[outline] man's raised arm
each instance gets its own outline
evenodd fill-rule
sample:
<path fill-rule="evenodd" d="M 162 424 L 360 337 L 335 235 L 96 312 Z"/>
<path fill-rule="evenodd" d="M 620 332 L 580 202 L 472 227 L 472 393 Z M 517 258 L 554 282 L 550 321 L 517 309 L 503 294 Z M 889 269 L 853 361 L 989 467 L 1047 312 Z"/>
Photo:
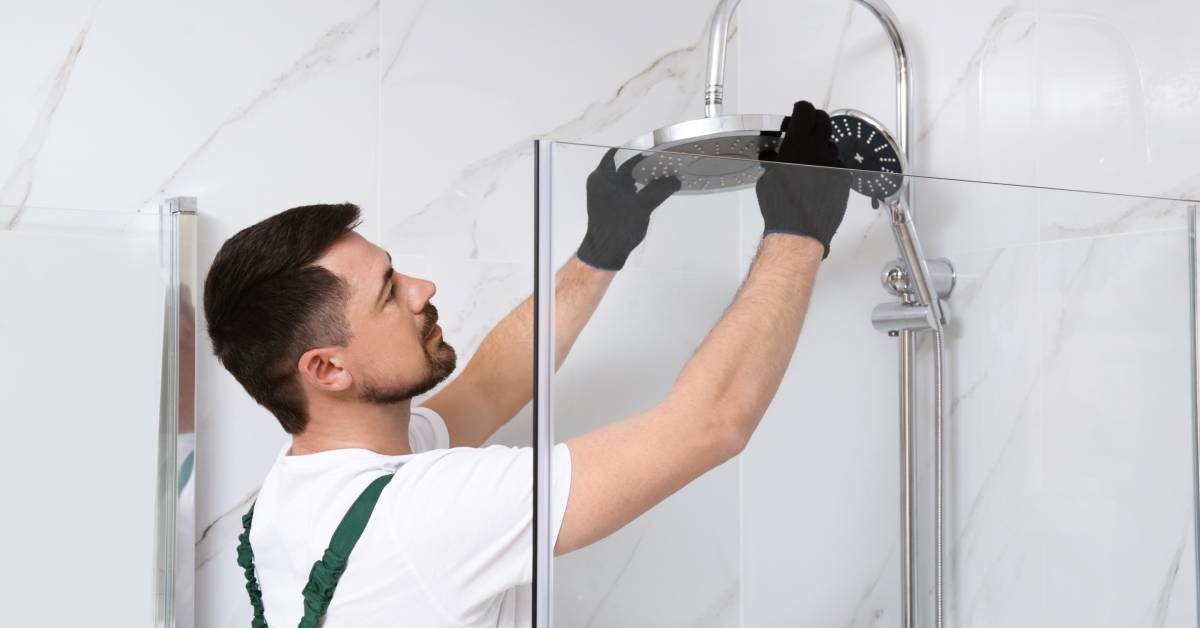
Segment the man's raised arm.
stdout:
<path fill-rule="evenodd" d="M 658 180 L 637 191 L 632 175 L 633 168 L 641 158 L 636 156 L 616 168 L 613 149 L 608 151 L 587 180 L 588 230 L 577 253 L 556 272 L 555 322 L 556 370 L 561 366 L 581 331 L 595 311 L 618 270 L 622 268 L 630 253 L 645 237 L 651 212 L 679 188 L 678 180 L 671 178 Z M 441 391 L 423 404 L 437 412 L 446 421 L 452 446 L 480 446 L 532 399 L 534 302 L 531 295 L 505 317 L 486 337 L 461 374 Z"/>
<path fill-rule="evenodd" d="M 764 235 L 755 260 L 733 302 L 685 366 L 665 399 L 654 407 L 569 440 L 571 483 L 563 521 L 555 545 L 555 554 L 571 552 L 608 536 L 697 478 L 742 451 L 772 401 L 793 354 L 807 310 L 817 270 L 846 211 L 850 185 L 832 142 L 829 116 L 800 101 L 788 121 L 778 160 L 824 167 L 818 168 L 770 164 L 755 186 L 764 222 Z"/>

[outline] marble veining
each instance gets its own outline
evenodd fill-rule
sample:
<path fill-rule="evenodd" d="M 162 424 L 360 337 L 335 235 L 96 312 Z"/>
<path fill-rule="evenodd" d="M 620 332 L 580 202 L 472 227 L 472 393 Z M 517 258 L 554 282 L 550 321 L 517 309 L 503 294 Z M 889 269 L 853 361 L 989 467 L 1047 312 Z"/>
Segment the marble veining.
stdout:
<path fill-rule="evenodd" d="M 941 101 L 926 118 L 917 122 L 920 126 L 915 135 L 918 143 L 926 140 L 949 105 L 971 82 L 977 80 L 982 65 L 989 53 L 993 53 L 996 45 L 1000 43 L 1000 37 L 1008 31 L 1014 17 L 1021 15 L 1015 6 L 1007 6 L 997 14 L 975 51 L 967 60 L 966 64 Z M 1012 40 L 1004 42 L 1007 46 L 1021 42 L 1030 36 L 1036 28 L 1036 21 L 1029 24 L 1024 30 L 1014 36 Z"/>
<path fill-rule="evenodd" d="M 93 7 L 85 24 L 76 35 L 64 60 L 55 75 L 50 88 L 27 137 L 17 154 L 15 166 L 0 189 L 0 204 L 15 205 L 15 210 L 5 226 L 9 230 L 14 229 L 20 221 L 34 184 L 34 174 L 40 153 L 45 142 L 56 111 L 66 92 L 74 68 L 90 31 L 98 3 Z"/>
<path fill-rule="evenodd" d="M 978 528 L 990 522 L 983 512 L 991 509 L 994 504 L 999 508 L 1003 508 L 1004 495 L 997 495 L 996 487 L 1003 485 L 1007 478 L 1005 467 L 1018 461 L 1011 453 L 1015 449 L 1018 438 L 1027 420 L 1035 414 L 1035 400 L 1036 380 L 1029 385 L 1017 413 L 1008 430 L 1008 434 L 1000 451 L 991 464 L 988 472 L 974 495 L 951 546 L 947 548 L 952 562 L 969 562 L 975 547 L 973 540 Z M 951 516 L 949 523 L 956 517 Z"/>
<path fill-rule="evenodd" d="M 1104 195 L 1095 195 L 1095 202 L 1070 212 L 1050 209 L 1045 210 L 1041 230 L 1041 241 L 1080 239 L 1159 230 L 1180 229 L 1186 227 L 1186 207 L 1189 202 L 1200 203 L 1190 199 L 1200 199 L 1200 173 L 1187 177 L 1161 194 L 1161 198 L 1139 198 L 1135 197 L 1111 198 Z M 1128 205 L 1124 208 L 1117 207 L 1115 213 L 1100 205 L 1103 200 Z"/>
<path fill-rule="evenodd" d="M 195 566 L 198 570 L 215 557 L 221 557 L 232 556 L 231 549 L 237 542 L 237 536 L 242 532 L 242 523 L 241 518 L 258 496 L 258 487 L 252 492 L 227 511 L 221 514 L 203 528 L 196 541 Z"/>
<path fill-rule="evenodd" d="M 489 266 L 472 286 L 469 290 L 470 300 L 465 306 L 457 308 L 448 314 L 452 317 L 444 328 L 454 337 L 461 350 L 472 353 L 492 330 L 493 326 L 501 321 L 472 320 L 483 313 L 491 313 L 496 311 L 509 312 L 516 307 L 528 297 L 528 290 L 522 295 L 519 288 L 516 295 L 509 287 L 510 282 L 515 279 L 519 271 L 526 271 L 532 278 L 532 269 L 528 267 L 505 267 Z M 502 301 L 499 296 L 506 297 Z M 493 301 L 485 304 L 485 300 Z"/>
<path fill-rule="evenodd" d="M 386 82 L 393 69 L 401 58 L 405 50 L 407 44 L 421 17 L 427 8 L 431 4 L 431 0 L 422 0 L 408 21 L 408 26 L 401 34 L 395 49 L 390 55 L 380 74 L 380 82 Z"/>
<path fill-rule="evenodd" d="M 298 59 L 287 69 L 272 79 L 253 97 L 233 110 L 213 129 L 205 140 L 188 154 L 145 202 L 149 203 L 166 193 L 174 181 L 201 158 L 215 142 L 231 128 L 247 118 L 266 102 L 295 85 L 305 82 L 320 73 L 345 64 L 368 60 L 377 56 L 379 50 L 376 27 L 379 9 L 379 0 L 375 0 L 363 11 L 347 21 L 339 22 L 329 29 Z"/>
<path fill-rule="evenodd" d="M 740 578 L 735 574 L 726 585 L 718 593 L 711 597 L 709 604 L 696 612 L 695 616 L 685 621 L 683 625 L 693 628 L 726 628 L 739 625 L 737 619 L 737 610 L 741 585 Z"/>
<path fill-rule="evenodd" d="M 964 598 L 958 590 L 962 585 L 961 581 L 953 583 L 947 590 L 946 604 L 949 616 L 965 616 L 970 618 L 965 625 L 976 625 L 975 617 L 982 612 L 993 610 L 988 606 L 996 602 L 994 595 L 1003 596 L 1003 591 L 994 591 L 995 579 L 1000 576 L 1001 567 L 1008 567 L 1018 571 L 1025 561 L 1026 557 L 1023 553 L 1018 556 L 1010 556 L 1012 542 L 1006 541 L 1001 546 L 982 574 L 979 584 L 969 597 Z M 1014 567 L 1012 561 L 1016 561 Z"/>
<path fill-rule="evenodd" d="M 586 624 L 586 628 L 594 628 L 597 618 L 600 614 L 624 577 L 630 566 L 638 556 L 638 551 L 648 535 L 651 526 L 645 526 L 641 530 L 633 545 L 629 550 L 626 558 L 621 567 L 613 577 L 609 586 L 597 601 Z"/>
<path fill-rule="evenodd" d="M 861 596 L 851 615 L 850 621 L 846 624 L 847 628 L 865 625 L 872 626 L 877 624 L 886 613 L 886 608 L 878 604 L 874 597 L 878 591 L 881 583 L 885 582 L 889 585 L 893 584 L 892 578 L 897 572 L 899 564 L 893 562 L 898 548 L 894 544 L 889 550 L 874 579 L 864 588 Z"/>
<path fill-rule="evenodd" d="M 847 2 L 841 29 L 834 51 L 832 63 L 832 69 L 821 105 L 822 109 L 829 110 L 833 91 L 846 48 L 847 37 L 854 17 L 855 2 Z"/>
<path fill-rule="evenodd" d="M 1168 611 L 1170 607 L 1171 595 L 1179 572 L 1184 551 L 1188 544 L 1188 538 L 1191 532 L 1191 525 L 1186 525 L 1184 529 L 1164 575 L 1162 584 L 1156 599 L 1149 612 L 1146 625 L 1155 628 L 1160 628 L 1166 624 Z"/>
<path fill-rule="evenodd" d="M 1068 331 L 1068 322 L 1074 313 L 1074 307 L 1085 308 L 1089 303 L 1086 295 L 1079 292 L 1090 275 L 1098 273 L 1099 269 L 1090 262 L 1096 252 L 1099 239 L 1092 239 L 1087 241 L 1085 252 L 1059 290 L 1063 296 L 1062 306 L 1057 310 L 1057 321 L 1052 332 L 1042 340 L 1046 345 L 1045 364 L 1050 365 L 1060 355 L 1064 339 Z"/>
<path fill-rule="evenodd" d="M 422 234 L 413 238 L 426 238 L 431 233 L 468 233 L 470 238 L 468 249 L 448 252 L 472 259 L 478 258 L 480 245 L 478 223 L 480 206 L 496 191 L 496 184 L 502 174 L 532 154 L 532 144 L 535 139 L 574 140 L 591 137 L 607 128 L 635 109 L 648 93 L 665 81 L 673 81 L 680 86 L 680 97 L 671 116 L 681 120 L 685 111 L 694 105 L 694 94 L 703 88 L 699 85 L 707 53 L 707 29 L 705 35 L 689 46 L 669 51 L 655 59 L 639 72 L 616 87 L 611 97 L 588 106 L 582 113 L 543 132 L 523 137 L 501 150 L 466 165 L 440 195 L 416 212 L 399 220 L 390 228 L 397 234 Z M 731 26 L 728 37 L 732 40 L 736 36 L 737 26 Z"/>

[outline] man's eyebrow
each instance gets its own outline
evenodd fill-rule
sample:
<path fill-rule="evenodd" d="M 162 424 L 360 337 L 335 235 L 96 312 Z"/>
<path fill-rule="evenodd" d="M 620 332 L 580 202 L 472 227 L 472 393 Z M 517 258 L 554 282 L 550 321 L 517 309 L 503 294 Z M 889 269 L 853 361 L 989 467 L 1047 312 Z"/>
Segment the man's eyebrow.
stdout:
<path fill-rule="evenodd" d="M 376 300 L 377 304 L 382 300 L 383 296 L 387 289 L 395 270 L 391 267 L 392 261 L 392 257 L 389 252 L 384 251 L 388 255 L 389 265 L 383 276 L 383 282 L 378 296 Z"/>

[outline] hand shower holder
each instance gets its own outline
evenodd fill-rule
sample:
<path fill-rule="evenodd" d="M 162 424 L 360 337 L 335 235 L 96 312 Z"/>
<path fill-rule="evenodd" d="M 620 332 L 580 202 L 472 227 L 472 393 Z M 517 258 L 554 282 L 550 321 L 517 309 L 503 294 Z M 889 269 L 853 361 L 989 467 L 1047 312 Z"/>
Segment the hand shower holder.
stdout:
<path fill-rule="evenodd" d="M 903 331 L 929 331 L 937 328 L 941 316 L 941 324 L 948 323 L 950 318 L 948 305 L 945 301 L 953 290 L 957 277 L 950 261 L 942 257 L 926 260 L 934 292 L 937 296 L 937 309 L 921 303 L 918 293 L 904 260 L 897 258 L 886 264 L 881 275 L 881 282 L 886 291 L 899 298 L 900 302 L 888 302 L 877 305 L 872 312 L 872 324 L 876 329 L 893 337 L 897 336 Z"/>

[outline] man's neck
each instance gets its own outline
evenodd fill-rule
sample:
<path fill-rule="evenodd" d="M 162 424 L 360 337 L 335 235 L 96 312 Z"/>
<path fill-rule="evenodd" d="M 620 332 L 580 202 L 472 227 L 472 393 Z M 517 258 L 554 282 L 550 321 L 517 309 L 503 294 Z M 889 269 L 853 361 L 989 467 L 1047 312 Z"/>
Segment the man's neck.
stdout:
<path fill-rule="evenodd" d="M 294 435 L 289 455 L 303 455 L 336 449 L 360 448 L 386 455 L 403 455 L 412 453 L 408 435 L 411 401 L 387 405 L 372 404 L 359 401 L 349 402 L 314 401 L 309 407 L 309 420 L 304 432 Z"/>

